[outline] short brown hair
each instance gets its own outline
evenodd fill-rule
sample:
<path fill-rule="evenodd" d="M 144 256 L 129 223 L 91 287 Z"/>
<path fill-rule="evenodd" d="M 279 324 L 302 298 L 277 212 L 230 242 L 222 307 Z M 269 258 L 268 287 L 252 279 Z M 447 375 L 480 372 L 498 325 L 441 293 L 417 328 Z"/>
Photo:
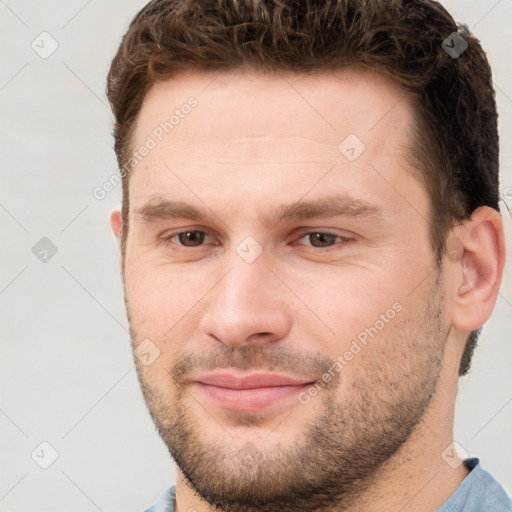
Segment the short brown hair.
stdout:
<path fill-rule="evenodd" d="M 439 266 L 445 253 L 448 235 L 455 224 L 469 217 L 478 206 L 489 206 L 499 212 L 499 148 L 496 105 L 490 66 L 479 42 L 464 25 L 458 24 L 438 2 L 427 0 L 152 0 L 134 18 L 112 62 L 107 81 L 107 93 L 115 118 L 114 137 L 119 169 L 124 169 L 129 158 L 134 126 L 145 95 L 155 82 L 164 81 L 185 70 L 226 71 L 249 68 L 260 71 L 290 71 L 301 73 L 333 71 L 350 66 L 358 66 L 381 73 L 410 93 L 416 110 L 417 122 L 411 134 L 410 165 L 426 188 L 431 202 L 429 234 L 436 261 Z M 123 200 L 122 205 L 123 228 L 121 246 L 124 261 L 128 223 L 128 173 L 122 173 Z M 459 376 L 468 372 L 480 329 L 470 333 L 461 362 Z M 448 52 L 455 44 L 455 40 L 469 46 L 459 55 Z"/>

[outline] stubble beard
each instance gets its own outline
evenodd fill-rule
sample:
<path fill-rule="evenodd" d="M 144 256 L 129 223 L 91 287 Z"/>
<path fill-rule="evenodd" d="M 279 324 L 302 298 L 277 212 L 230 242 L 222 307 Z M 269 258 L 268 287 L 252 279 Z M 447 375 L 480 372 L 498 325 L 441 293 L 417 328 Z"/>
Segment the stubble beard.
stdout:
<path fill-rule="evenodd" d="M 442 275 L 438 274 L 426 303 L 415 318 L 402 319 L 402 331 L 392 339 L 386 339 L 382 345 L 398 344 L 407 356 L 395 361 L 386 359 L 383 352 L 374 353 L 370 348 L 365 355 L 364 369 L 347 384 L 342 374 L 315 397 L 317 413 L 306 421 L 300 435 L 293 439 L 272 442 L 272 434 L 263 442 L 234 442 L 229 433 L 235 423 L 225 429 L 202 409 L 184 386 L 177 384 L 177 376 L 183 375 L 195 359 L 179 360 L 169 375 L 169 382 L 155 385 L 146 373 L 146 369 L 136 360 L 138 378 L 150 414 L 161 437 L 191 489 L 216 510 L 234 512 L 342 511 L 354 505 L 378 476 L 379 469 L 404 445 L 424 415 L 435 392 L 441 368 L 447 334 L 441 329 L 444 300 L 440 283 Z M 227 348 L 211 367 L 223 360 L 221 366 L 248 368 L 256 361 L 276 362 L 275 355 L 264 347 Z M 256 427 L 266 419 L 257 413 L 233 413 L 239 425 Z M 309 363 L 318 368 L 329 362 L 324 357 Z M 218 434 L 213 440 L 205 425 Z M 141 341 L 132 329 L 132 341 Z M 200 418 L 194 410 L 202 412 Z M 206 361 L 198 355 L 197 360 Z"/>

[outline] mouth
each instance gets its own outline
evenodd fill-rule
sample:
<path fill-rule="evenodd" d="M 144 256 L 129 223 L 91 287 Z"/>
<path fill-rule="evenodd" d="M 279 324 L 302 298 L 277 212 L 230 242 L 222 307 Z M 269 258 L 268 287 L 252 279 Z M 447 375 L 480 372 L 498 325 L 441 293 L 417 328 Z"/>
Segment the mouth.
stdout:
<path fill-rule="evenodd" d="M 277 374 L 263 373 L 244 376 L 238 376 L 228 373 L 216 373 L 202 376 L 196 379 L 193 384 L 204 397 L 216 406 L 233 411 L 246 412 L 256 412 L 296 396 L 315 381 L 297 379 L 292 377 Z"/>

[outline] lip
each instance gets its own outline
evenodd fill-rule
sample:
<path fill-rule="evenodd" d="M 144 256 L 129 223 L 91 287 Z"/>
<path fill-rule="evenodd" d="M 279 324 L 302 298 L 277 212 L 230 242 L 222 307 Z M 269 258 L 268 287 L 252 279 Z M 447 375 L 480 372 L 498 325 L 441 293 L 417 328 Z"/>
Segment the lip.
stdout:
<path fill-rule="evenodd" d="M 234 411 L 254 412 L 268 407 L 297 395 L 301 391 L 311 385 L 312 381 L 301 380 L 289 376 L 269 373 L 264 373 L 239 376 L 227 373 L 216 373 L 202 376 L 196 379 L 194 383 L 203 396 L 216 405 L 220 407 Z"/>

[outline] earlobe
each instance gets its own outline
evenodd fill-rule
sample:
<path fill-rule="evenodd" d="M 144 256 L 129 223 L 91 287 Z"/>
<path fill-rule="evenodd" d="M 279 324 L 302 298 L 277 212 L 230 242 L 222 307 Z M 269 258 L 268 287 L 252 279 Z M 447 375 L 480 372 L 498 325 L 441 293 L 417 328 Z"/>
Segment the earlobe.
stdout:
<path fill-rule="evenodd" d="M 119 240 L 120 240 L 122 233 L 123 224 L 121 212 L 118 210 L 116 210 L 111 213 L 110 220 L 111 228 L 113 232 L 115 237 Z"/>
<path fill-rule="evenodd" d="M 490 317 L 494 308 L 501 283 L 505 261 L 505 244 L 502 219 L 497 211 L 488 207 L 479 207 L 473 213 L 470 220 L 465 221 L 454 229 L 454 235 L 462 247 L 460 255 L 455 262 L 459 267 L 459 276 L 455 281 L 452 322 L 454 327 L 462 331 L 472 331 L 483 325 Z"/>

